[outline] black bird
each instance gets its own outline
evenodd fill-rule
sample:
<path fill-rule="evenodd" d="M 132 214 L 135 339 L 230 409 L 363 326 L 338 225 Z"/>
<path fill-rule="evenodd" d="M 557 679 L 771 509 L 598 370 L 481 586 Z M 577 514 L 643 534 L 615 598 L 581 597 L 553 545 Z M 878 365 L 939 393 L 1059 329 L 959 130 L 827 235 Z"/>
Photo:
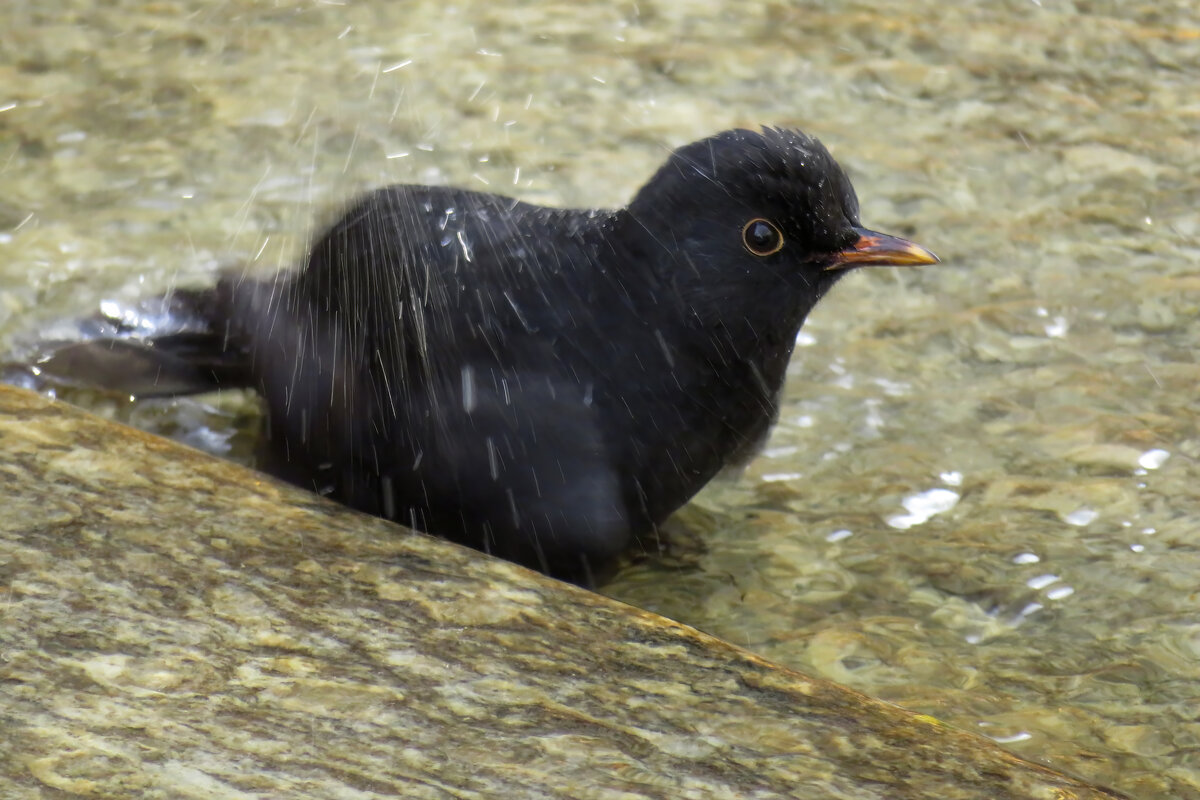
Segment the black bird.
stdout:
<path fill-rule="evenodd" d="M 228 275 L 213 289 L 178 293 L 173 307 L 194 320 L 192 330 L 143 340 L 93 342 L 50 359 L 50 371 L 90 370 L 95 381 L 145 395 L 179 394 L 236 386 L 254 387 L 267 406 L 261 466 L 270 473 L 350 505 L 574 581 L 594 583 L 629 545 L 649 533 L 724 467 L 751 457 L 777 417 L 779 395 L 798 330 L 814 305 L 847 270 L 861 266 L 933 264 L 938 258 L 911 242 L 861 228 L 856 194 L 839 165 L 819 142 L 796 130 L 727 131 L 676 150 L 627 207 L 616 211 L 551 209 L 496 195 L 451 188 L 401 185 L 379 189 L 356 201 L 314 245 L 300 269 L 264 282 Z M 103 349 L 117 367 L 95 360 Z"/>

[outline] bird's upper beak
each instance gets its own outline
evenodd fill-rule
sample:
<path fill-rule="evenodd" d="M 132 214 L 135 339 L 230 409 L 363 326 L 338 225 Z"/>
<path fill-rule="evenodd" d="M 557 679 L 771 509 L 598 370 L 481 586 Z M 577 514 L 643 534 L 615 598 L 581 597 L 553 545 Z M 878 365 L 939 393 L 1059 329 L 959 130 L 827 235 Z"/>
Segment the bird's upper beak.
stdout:
<path fill-rule="evenodd" d="M 936 264 L 940 260 L 932 252 L 908 240 L 860 228 L 854 228 L 860 237 L 851 247 L 834 254 L 833 259 L 824 269 L 829 270 L 844 270 L 864 266 L 916 266 Z"/>

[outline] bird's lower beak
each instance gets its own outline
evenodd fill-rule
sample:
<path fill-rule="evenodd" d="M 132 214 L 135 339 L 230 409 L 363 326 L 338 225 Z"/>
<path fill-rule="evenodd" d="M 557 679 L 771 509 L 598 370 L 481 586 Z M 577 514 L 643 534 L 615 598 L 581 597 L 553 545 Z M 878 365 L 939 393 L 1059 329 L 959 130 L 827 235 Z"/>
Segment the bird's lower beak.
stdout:
<path fill-rule="evenodd" d="M 860 237 L 850 248 L 835 253 L 833 259 L 824 269 L 829 270 L 843 270 L 866 266 L 916 266 L 936 264 L 940 260 L 932 252 L 908 240 L 860 228 L 854 228 Z"/>

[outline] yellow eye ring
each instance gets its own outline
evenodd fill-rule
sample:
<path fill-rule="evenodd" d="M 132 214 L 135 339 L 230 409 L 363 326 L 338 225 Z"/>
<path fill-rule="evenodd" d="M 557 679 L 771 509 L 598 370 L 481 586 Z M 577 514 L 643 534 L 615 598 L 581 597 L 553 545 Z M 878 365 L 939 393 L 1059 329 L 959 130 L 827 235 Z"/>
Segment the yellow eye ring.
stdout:
<path fill-rule="evenodd" d="M 764 257 L 771 255 L 781 250 L 784 245 L 784 238 L 779 228 L 772 222 L 764 218 L 753 218 L 742 227 L 742 238 L 745 248 L 755 256 Z"/>

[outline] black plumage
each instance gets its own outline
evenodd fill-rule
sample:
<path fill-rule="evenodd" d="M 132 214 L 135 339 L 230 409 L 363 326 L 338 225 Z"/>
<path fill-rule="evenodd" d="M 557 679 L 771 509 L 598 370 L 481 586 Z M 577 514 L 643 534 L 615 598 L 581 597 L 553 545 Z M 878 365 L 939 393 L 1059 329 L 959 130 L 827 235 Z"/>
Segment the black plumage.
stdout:
<path fill-rule="evenodd" d="M 780 391 L 797 332 L 812 307 L 849 268 L 865 264 L 933 264 L 935 256 L 911 243 L 861 229 L 855 190 L 821 143 L 795 130 L 727 131 L 675 151 L 626 208 L 614 211 L 549 209 L 490 194 L 443 187 L 391 186 L 362 196 L 316 241 L 298 270 L 263 282 L 228 275 L 214 289 L 180 293 L 173 302 L 199 323 L 191 331 L 120 345 L 125 362 L 139 366 L 136 390 L 144 394 L 180 393 L 229 386 L 251 386 L 263 395 L 267 409 L 262 468 L 350 505 L 570 579 L 592 582 L 634 541 L 650 532 L 725 466 L 751 456 L 776 418 Z"/>

